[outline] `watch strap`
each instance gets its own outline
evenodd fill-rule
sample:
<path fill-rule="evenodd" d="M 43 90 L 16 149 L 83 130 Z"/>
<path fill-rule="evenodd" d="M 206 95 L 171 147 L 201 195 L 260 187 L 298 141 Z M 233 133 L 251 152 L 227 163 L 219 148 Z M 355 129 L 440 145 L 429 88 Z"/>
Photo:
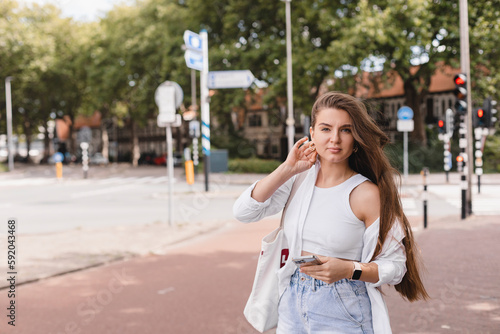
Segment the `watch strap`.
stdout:
<path fill-rule="evenodd" d="M 362 272 L 361 266 L 359 262 L 353 261 L 354 269 L 353 268 L 353 273 L 351 279 L 352 280 L 359 280 L 361 276 Z"/>

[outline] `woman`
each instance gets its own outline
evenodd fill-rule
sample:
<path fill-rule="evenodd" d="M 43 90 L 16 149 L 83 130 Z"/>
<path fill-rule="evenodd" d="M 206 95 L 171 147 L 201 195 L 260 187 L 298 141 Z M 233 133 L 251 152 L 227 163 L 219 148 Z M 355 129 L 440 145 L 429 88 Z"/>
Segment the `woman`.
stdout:
<path fill-rule="evenodd" d="M 397 291 L 409 301 L 429 298 L 421 280 L 417 264 L 417 252 L 410 225 L 403 212 L 394 178 L 396 172 L 391 166 L 382 149 L 389 140 L 371 118 L 362 102 L 349 95 L 336 92 L 329 92 L 319 97 L 312 108 L 311 121 L 311 143 L 305 137 L 296 143 L 284 163 L 268 176 L 255 183 L 240 196 L 233 209 L 236 218 L 244 222 L 257 221 L 282 210 L 287 201 L 293 184 L 298 174 L 303 173 L 303 181 L 288 206 L 284 219 L 284 232 L 288 242 L 290 255 L 286 263 L 278 272 L 280 291 L 278 334 L 309 333 L 391 333 L 387 308 L 378 287 L 384 284 L 394 285 Z M 297 268 L 291 258 L 315 253 L 322 263 Z"/>

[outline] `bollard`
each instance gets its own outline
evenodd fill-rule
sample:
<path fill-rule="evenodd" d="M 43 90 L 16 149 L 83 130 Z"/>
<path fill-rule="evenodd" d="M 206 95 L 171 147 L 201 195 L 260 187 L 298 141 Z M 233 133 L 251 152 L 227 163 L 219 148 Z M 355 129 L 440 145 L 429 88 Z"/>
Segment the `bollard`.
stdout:
<path fill-rule="evenodd" d="M 189 185 L 193 185 L 194 183 L 194 168 L 193 161 L 191 160 L 187 160 L 186 162 L 185 160 L 185 165 L 186 181 Z"/>
<path fill-rule="evenodd" d="M 80 146 L 82 150 L 82 163 L 83 175 L 84 179 L 87 179 L 88 175 L 89 165 L 89 159 L 88 154 L 89 144 L 86 142 L 82 142 L 80 145 Z"/>
<path fill-rule="evenodd" d="M 64 159 L 64 155 L 62 153 L 58 152 L 56 152 L 53 157 L 53 158 L 55 162 L 56 174 L 56 178 L 59 180 L 61 180 L 63 175 L 62 163 Z"/>
<path fill-rule="evenodd" d="M 63 167 L 62 162 L 57 162 L 55 163 L 56 171 L 56 176 L 58 180 L 61 180 L 63 175 Z"/>
<path fill-rule="evenodd" d="M 424 229 L 427 228 L 427 221 L 428 223 L 427 216 L 427 176 L 429 172 L 429 170 L 427 167 L 423 167 L 421 174 L 423 178 L 423 185 L 424 189 L 422 197 L 423 199 L 423 215 L 424 225 Z"/>

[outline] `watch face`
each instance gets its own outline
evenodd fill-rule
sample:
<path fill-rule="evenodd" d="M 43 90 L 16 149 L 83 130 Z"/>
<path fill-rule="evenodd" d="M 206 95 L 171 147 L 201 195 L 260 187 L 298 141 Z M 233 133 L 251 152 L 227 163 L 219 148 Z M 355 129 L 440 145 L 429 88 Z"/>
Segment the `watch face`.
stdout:
<path fill-rule="evenodd" d="M 352 278 L 352 280 L 359 280 L 360 277 L 362 272 L 361 270 L 354 270 Z"/>

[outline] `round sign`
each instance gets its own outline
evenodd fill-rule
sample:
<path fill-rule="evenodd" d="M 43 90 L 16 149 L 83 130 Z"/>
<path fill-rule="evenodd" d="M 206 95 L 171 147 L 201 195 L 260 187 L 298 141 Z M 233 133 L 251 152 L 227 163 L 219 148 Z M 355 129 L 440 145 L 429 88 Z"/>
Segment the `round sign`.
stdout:
<path fill-rule="evenodd" d="M 155 92 L 155 101 L 158 107 L 161 103 L 160 98 L 161 94 L 161 90 L 165 87 L 173 86 L 175 90 L 175 107 L 178 108 L 181 106 L 183 99 L 183 93 L 182 89 L 178 83 L 170 81 L 166 81 L 161 84 L 158 87 Z"/>
<path fill-rule="evenodd" d="M 55 162 L 58 163 L 62 162 L 64 159 L 64 155 L 60 152 L 56 152 L 53 157 Z"/>
<path fill-rule="evenodd" d="M 409 120 L 413 119 L 414 114 L 412 109 L 411 108 L 407 106 L 404 106 L 400 108 L 397 113 L 398 119 L 403 120 Z"/>

